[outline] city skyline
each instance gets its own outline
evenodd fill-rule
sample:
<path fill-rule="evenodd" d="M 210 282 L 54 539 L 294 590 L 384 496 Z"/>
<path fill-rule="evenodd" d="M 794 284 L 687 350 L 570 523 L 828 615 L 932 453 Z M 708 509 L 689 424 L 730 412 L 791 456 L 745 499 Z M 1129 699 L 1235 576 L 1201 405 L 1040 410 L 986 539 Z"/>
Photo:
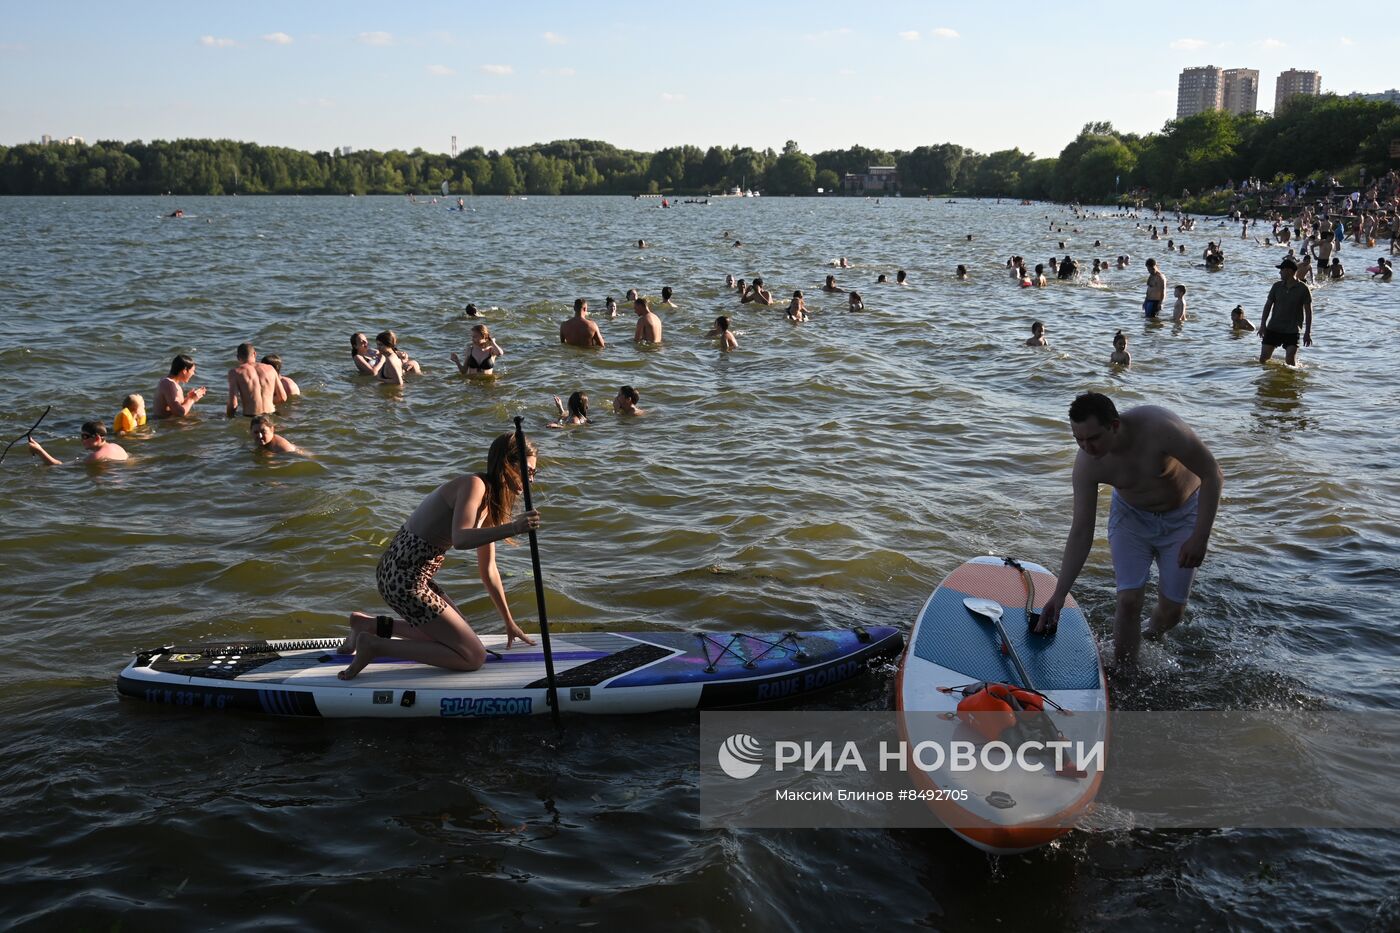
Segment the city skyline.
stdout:
<path fill-rule="evenodd" d="M 1156 133 L 1175 115 L 1173 77 L 1208 58 L 1274 75 L 1294 66 L 1322 71 L 1327 91 L 1376 93 L 1396 83 L 1375 68 L 1400 38 L 1400 23 L 1300 34 L 1280 30 L 1254 0 L 1229 8 L 1186 2 L 1144 34 L 1137 24 L 1109 21 L 1090 3 L 1070 3 L 1051 18 L 1025 4 L 1035 30 L 1005 29 L 1006 17 L 976 18 L 955 6 L 896 2 L 882 6 L 878 20 L 851 24 L 849 8 L 835 3 L 713 4 L 706 21 L 743 26 L 702 27 L 634 1 L 584 8 L 465 9 L 446 3 L 418 3 L 407 27 L 362 1 L 314 11 L 255 0 L 233 12 L 157 2 L 136 16 L 94 3 L 15 7 L 0 25 L 0 86 L 26 90 L 0 96 L 0 146 L 74 136 L 89 140 L 228 138 L 315 151 L 337 148 L 448 151 L 454 134 L 461 148 L 499 149 L 564 138 L 591 138 L 646 152 L 681 144 L 780 148 L 790 138 L 809 152 L 860 145 L 892 151 L 948 141 L 984 152 L 1013 148 L 1053 156 L 1087 123 L 1107 120 L 1123 132 Z"/>

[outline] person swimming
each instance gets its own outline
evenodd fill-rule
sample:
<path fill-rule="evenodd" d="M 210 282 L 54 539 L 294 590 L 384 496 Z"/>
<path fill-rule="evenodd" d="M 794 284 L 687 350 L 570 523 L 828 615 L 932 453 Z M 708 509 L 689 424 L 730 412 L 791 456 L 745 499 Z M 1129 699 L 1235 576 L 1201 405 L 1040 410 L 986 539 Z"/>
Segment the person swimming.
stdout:
<path fill-rule="evenodd" d="M 851 291 L 848 296 L 848 310 L 854 312 L 864 311 L 865 309 L 861 295 L 856 291 Z"/>
<path fill-rule="evenodd" d="M 503 351 L 492 337 L 486 324 L 477 324 L 472 329 L 473 338 L 471 345 L 467 348 L 465 360 L 461 360 L 454 351 L 450 357 L 462 375 L 494 376 L 494 359 L 504 355 Z"/>
<path fill-rule="evenodd" d="M 570 395 L 566 409 L 565 405 L 557 395 L 552 397 L 559 414 L 559 420 L 548 424 L 548 428 L 561 428 L 592 423 L 588 413 L 589 399 L 586 393 L 576 391 Z"/>

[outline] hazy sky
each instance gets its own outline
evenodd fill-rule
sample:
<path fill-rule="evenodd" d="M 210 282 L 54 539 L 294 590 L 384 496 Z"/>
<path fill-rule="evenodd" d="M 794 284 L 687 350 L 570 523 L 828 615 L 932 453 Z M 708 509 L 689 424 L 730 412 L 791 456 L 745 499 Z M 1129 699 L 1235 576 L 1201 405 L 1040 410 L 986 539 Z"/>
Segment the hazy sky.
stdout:
<path fill-rule="evenodd" d="M 984 152 L 1013 147 L 1053 156 L 1090 120 L 1111 120 L 1121 131 L 1154 132 L 1174 115 L 1177 74 L 1185 66 L 1250 67 L 1261 71 L 1260 108 L 1271 109 L 1276 74 L 1289 67 L 1320 70 L 1325 92 L 1376 91 L 1400 85 L 1400 17 L 1380 5 L 1331 8 L 1260 2 L 990 4 L 929 2 L 707 2 L 670 9 L 657 2 L 375 3 L 361 2 L 115 3 L 0 0 L 0 145 L 76 134 L 89 140 L 219 137 L 314 150 L 341 147 L 449 151 L 451 136 L 489 149 L 580 136 L 647 151 L 684 143 L 778 147 L 793 138 L 808 152 L 857 144 L 890 149 L 952 141 Z"/>

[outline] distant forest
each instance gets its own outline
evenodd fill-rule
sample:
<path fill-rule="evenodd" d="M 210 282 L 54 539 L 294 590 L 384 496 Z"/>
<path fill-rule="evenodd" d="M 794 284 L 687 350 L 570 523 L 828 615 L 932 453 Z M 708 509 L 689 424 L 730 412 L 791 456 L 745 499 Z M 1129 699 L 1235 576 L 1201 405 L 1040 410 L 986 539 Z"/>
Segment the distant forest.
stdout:
<path fill-rule="evenodd" d="M 890 152 L 858 146 L 808 155 L 790 140 L 781 152 L 740 147 L 673 147 L 651 153 L 620 149 L 599 140 L 564 140 L 497 151 L 471 148 L 455 157 L 422 151 L 307 152 L 225 139 L 0 146 L 0 195 L 436 194 L 445 181 L 454 195 L 708 193 L 741 186 L 776 195 L 839 191 L 845 173 L 863 173 L 871 165 L 897 166 L 899 190 L 906 195 L 947 194 L 1103 202 L 1132 191 L 1174 197 L 1254 176 L 1270 183 L 1331 173 L 1353 182 L 1364 169 L 1372 178 L 1399 164 L 1389 155 L 1391 141 L 1400 140 L 1400 108 L 1391 103 L 1327 96 L 1294 98 L 1279 114 L 1235 116 L 1216 111 L 1167 122 L 1161 132 L 1144 135 L 1117 132 L 1110 123 L 1089 123 L 1056 157 L 1038 158 L 1017 148 L 984 154 L 949 142 Z"/>

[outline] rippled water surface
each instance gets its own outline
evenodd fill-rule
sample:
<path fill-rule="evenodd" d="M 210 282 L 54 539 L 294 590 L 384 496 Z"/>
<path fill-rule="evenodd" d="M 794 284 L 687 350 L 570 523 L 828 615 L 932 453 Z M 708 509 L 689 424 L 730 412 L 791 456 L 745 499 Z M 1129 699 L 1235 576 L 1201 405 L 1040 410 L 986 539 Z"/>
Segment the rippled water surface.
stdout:
<path fill-rule="evenodd" d="M 1299 370 L 1256 364 L 1258 340 L 1228 333 L 1228 309 L 1241 302 L 1256 321 L 1280 254 L 1205 221 L 1178 257 L 1121 217 L 1074 221 L 1065 208 L 981 202 L 735 199 L 663 210 L 645 199 L 474 199 L 465 214 L 391 198 L 0 199 L 2 444 L 54 405 L 37 435 L 58 457 L 76 457 L 81 421 L 114 416 L 127 392 L 153 393 L 175 352 L 192 352 L 211 393 L 189 421 L 151 429 L 127 443 L 133 462 L 102 471 L 43 469 L 18 444 L 0 468 L 0 591 L 8 607 L 0 711 L 7 749 L 0 768 L 0 923 L 43 929 L 197 929 L 449 926 L 805 929 L 878 923 L 956 929 L 1004 923 L 1054 928 L 1288 926 L 1390 929 L 1400 922 L 1397 834 L 1315 832 L 1076 833 L 1049 850 L 993 862 L 945 833 L 712 831 L 698 829 L 696 716 L 572 720 L 561 737 L 544 720 L 525 722 L 301 722 L 187 714 L 118 701 L 115 674 L 135 650 L 171 641 L 334 634 L 350 609 L 378 610 L 372 570 L 382 546 L 426 490 L 482 463 L 488 442 L 519 412 L 541 444 L 542 561 L 554 627 L 787 630 L 871 623 L 907 626 L 935 584 L 969 555 L 1003 552 L 1058 567 L 1071 506 L 1068 401 L 1085 388 L 1177 410 L 1211 446 L 1227 476 L 1224 502 L 1184 627 L 1146 654 L 1144 672 L 1112 681 L 1117 707 L 1154 709 L 1395 706 L 1397 641 L 1396 290 L 1365 278 L 1375 253 L 1349 246 L 1342 256 L 1355 278 L 1317 289 L 1315 339 Z M 245 421 L 222 418 L 223 374 L 242 340 L 279 354 L 304 391 L 278 422 L 313 459 L 273 463 L 250 452 Z M 1017 290 L 1002 265 L 1010 254 L 1135 259 L 1104 282 Z M 347 335 L 392 327 L 426 374 L 395 390 L 352 375 Z M 666 284 L 677 292 L 661 348 L 634 349 L 631 311 L 607 320 L 601 300 L 635 287 L 655 297 Z M 469 338 L 468 300 L 480 305 L 505 354 L 494 382 L 462 379 L 447 358 Z M 794 327 L 778 311 L 738 305 L 722 285 L 726 272 L 805 292 L 813 320 Z M 1185 325 L 1142 322 L 1142 257 L 1190 287 Z M 1114 585 L 1101 520 L 1097 545 L 1075 591 L 1101 637 L 1110 630 Z M 560 347 L 556 330 L 576 295 L 589 298 L 610 346 L 598 353 Z M 468 560 L 453 556 L 439 579 L 485 631 L 500 626 Z M 534 618 L 528 549 L 502 549 L 502 569 L 518 618 Z M 876 709 L 891 702 L 890 670 L 820 699 L 821 706 Z M 593 426 L 547 432 L 551 394 L 592 396 Z M 733 314 L 741 349 L 726 357 L 704 336 L 718 313 Z M 608 403 L 623 382 L 640 390 L 645 418 L 618 420 Z M 818 290 L 828 271 L 866 297 L 863 315 Z M 1226 236 L 1227 269 L 1208 275 L 1198 263 L 1207 237 Z M 1134 366 L 1116 373 L 1106 364 L 1116 328 L 1128 333 Z M 1034 319 L 1046 322 L 1052 350 L 1022 346 Z M 910 286 L 873 284 L 902 267 Z"/>

